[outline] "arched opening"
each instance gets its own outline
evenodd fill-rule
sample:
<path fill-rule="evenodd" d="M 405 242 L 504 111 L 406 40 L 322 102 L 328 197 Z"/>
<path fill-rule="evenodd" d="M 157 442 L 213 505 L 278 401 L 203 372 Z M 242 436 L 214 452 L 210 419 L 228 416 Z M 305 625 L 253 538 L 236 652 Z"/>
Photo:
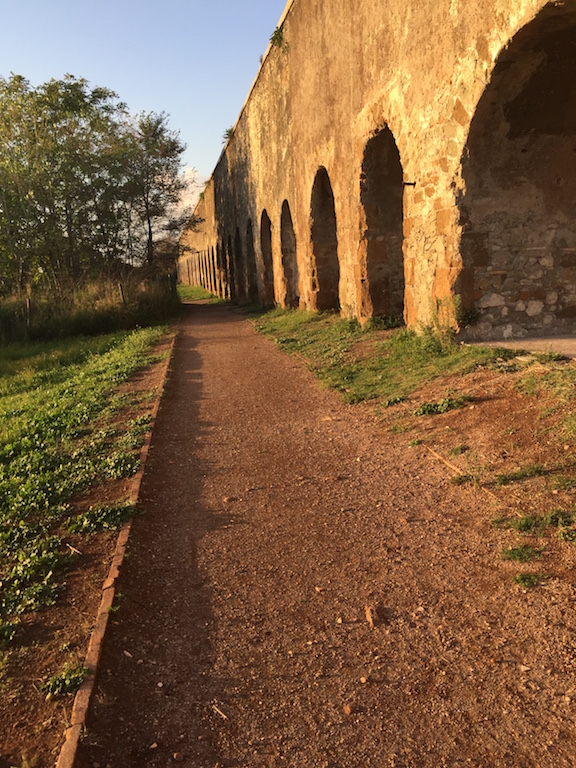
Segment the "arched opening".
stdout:
<path fill-rule="evenodd" d="M 258 303 L 258 287 L 257 278 L 256 259 L 254 243 L 253 227 L 250 219 L 247 226 L 246 243 L 246 257 L 247 298 L 250 303 Z"/>
<path fill-rule="evenodd" d="M 264 302 L 266 306 L 272 306 L 274 303 L 274 285 L 273 262 L 272 239 L 272 230 L 271 221 L 265 209 L 261 215 L 260 236 L 261 249 L 263 265 L 262 282 L 264 289 Z"/>
<path fill-rule="evenodd" d="M 365 282 L 362 286 L 362 297 L 363 311 L 366 316 L 383 317 L 402 317 L 404 304 L 403 213 L 403 172 L 399 152 L 392 133 L 386 126 L 367 142 L 363 158 L 360 193 L 364 216 L 361 223 L 360 244 L 360 260 L 365 269 Z"/>
<path fill-rule="evenodd" d="M 464 320 L 477 322 L 465 332 L 483 338 L 510 338 L 569 330 L 576 317 L 576 91 L 573 80 L 576 69 L 576 10 L 567 10 L 567 4 L 549 5 L 514 37 L 497 61 L 490 81 L 477 106 L 462 159 L 462 192 L 460 197 L 462 270 L 458 284 Z"/>
<path fill-rule="evenodd" d="M 210 258 L 209 262 L 210 270 L 210 274 L 211 292 L 216 295 L 219 295 L 219 291 L 218 276 L 217 266 L 215 256 L 215 250 L 213 245 L 210 250 Z"/>
<path fill-rule="evenodd" d="M 311 290 L 316 297 L 315 304 L 317 310 L 340 310 L 339 293 L 339 279 L 340 273 L 338 256 L 337 227 L 333 193 L 329 177 L 325 168 L 321 166 L 316 175 L 311 196 L 310 223 L 312 260 L 311 258 Z"/>
<path fill-rule="evenodd" d="M 201 252 L 201 284 L 207 291 L 209 288 L 207 276 L 207 254 L 206 250 Z"/>
<path fill-rule="evenodd" d="M 246 301 L 245 270 L 244 257 L 240 232 L 237 226 L 235 237 L 234 250 L 234 263 L 235 279 L 236 296 L 239 302 Z"/>
<path fill-rule="evenodd" d="M 300 296 L 299 287 L 299 279 L 297 257 L 297 247 L 295 234 L 292 219 L 288 202 L 285 200 L 282 205 L 281 220 L 281 252 L 285 286 L 285 295 L 284 302 L 285 306 L 296 308 L 299 306 L 299 300 Z"/>
<path fill-rule="evenodd" d="M 231 301 L 236 301 L 235 272 L 235 268 L 231 237 L 229 236 L 227 241 L 226 260 L 226 266 L 228 278 L 228 294 Z"/>
<path fill-rule="evenodd" d="M 218 285 L 218 295 L 224 299 L 226 296 L 226 279 L 223 252 L 223 245 L 217 241 L 216 250 L 217 279 Z"/>

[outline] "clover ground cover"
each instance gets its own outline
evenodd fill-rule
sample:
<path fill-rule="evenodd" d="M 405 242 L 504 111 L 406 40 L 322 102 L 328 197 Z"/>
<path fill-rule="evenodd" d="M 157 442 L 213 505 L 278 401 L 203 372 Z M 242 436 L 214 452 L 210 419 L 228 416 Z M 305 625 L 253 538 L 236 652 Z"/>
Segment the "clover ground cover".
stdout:
<path fill-rule="evenodd" d="M 74 496 L 91 485 L 134 474 L 138 467 L 139 449 L 148 426 L 148 416 L 140 416 L 119 427 L 115 422 L 115 414 L 136 398 L 117 395 L 118 387 L 151 359 L 150 350 L 163 334 L 163 328 L 151 328 L 91 339 L 80 339 L 41 345 L 21 345 L 0 350 L 0 642 L 5 646 L 17 639 L 20 617 L 32 611 L 37 611 L 54 603 L 65 580 L 66 568 L 75 557 L 74 548 L 69 545 L 70 503 Z"/>

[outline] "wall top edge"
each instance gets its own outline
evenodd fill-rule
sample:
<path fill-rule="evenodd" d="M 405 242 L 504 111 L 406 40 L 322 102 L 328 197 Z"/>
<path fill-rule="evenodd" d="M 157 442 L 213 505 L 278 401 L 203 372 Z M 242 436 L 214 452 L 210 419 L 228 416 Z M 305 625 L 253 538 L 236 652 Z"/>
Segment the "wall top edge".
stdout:
<path fill-rule="evenodd" d="M 258 81 L 265 63 L 269 55 L 273 45 L 269 42 L 261 61 L 260 65 L 247 95 L 244 101 L 237 118 L 233 126 L 233 133 L 235 132 Z M 278 23 L 277 28 L 282 26 L 296 1 L 297 0 L 288 0 Z M 219 165 L 225 153 L 231 138 L 228 138 L 225 143 L 215 167 Z M 213 178 L 214 170 L 209 179 L 210 182 Z"/>

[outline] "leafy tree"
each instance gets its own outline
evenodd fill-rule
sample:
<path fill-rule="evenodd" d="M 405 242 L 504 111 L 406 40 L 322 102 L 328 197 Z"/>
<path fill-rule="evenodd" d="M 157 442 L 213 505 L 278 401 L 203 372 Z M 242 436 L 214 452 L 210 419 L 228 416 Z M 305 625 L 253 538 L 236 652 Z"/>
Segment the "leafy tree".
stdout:
<path fill-rule="evenodd" d="M 185 149 L 177 133 L 169 129 L 166 114 L 141 113 L 129 127 L 127 134 L 130 150 L 129 155 L 130 159 L 129 182 L 132 211 L 131 222 L 134 235 L 135 259 L 145 261 L 148 266 L 154 265 L 158 251 L 158 242 L 170 241 L 190 216 L 190 212 L 179 207 L 182 194 L 188 185 L 180 173 L 181 157 Z"/>
<path fill-rule="evenodd" d="M 8 80 L 0 77 L 0 294 L 20 290 L 39 282 L 55 290 L 124 268 L 127 262 L 153 267 L 160 256 L 166 258 L 167 245 L 189 214 L 178 209 L 180 196 L 186 186 L 179 168 L 184 147 L 176 133 L 169 129 L 166 114 L 149 113 L 132 117 L 113 91 L 105 88 L 91 88 L 86 80 L 69 76 L 33 88 L 22 76 L 12 75 Z"/>

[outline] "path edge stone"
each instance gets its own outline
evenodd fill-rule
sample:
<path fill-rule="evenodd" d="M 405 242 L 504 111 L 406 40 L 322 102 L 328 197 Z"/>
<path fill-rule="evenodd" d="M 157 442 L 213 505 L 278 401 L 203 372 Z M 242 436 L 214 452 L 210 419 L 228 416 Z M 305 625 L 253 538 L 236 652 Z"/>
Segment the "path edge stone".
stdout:
<path fill-rule="evenodd" d="M 74 768 L 78 748 L 81 736 L 85 729 L 90 701 L 95 685 L 96 677 L 109 617 L 116 590 L 116 582 L 124 559 L 133 520 L 129 519 L 121 528 L 117 540 L 108 575 L 102 586 L 102 595 L 95 621 L 89 640 L 84 666 L 88 671 L 84 681 L 76 693 L 73 705 L 70 724 L 65 733 L 65 740 L 56 763 L 56 768 Z M 134 505 L 138 502 L 143 478 L 151 444 L 154 429 L 165 387 L 178 333 L 176 330 L 170 345 L 162 373 L 157 396 L 152 410 L 150 426 L 141 449 L 140 458 L 140 466 L 131 483 L 129 499 Z"/>

